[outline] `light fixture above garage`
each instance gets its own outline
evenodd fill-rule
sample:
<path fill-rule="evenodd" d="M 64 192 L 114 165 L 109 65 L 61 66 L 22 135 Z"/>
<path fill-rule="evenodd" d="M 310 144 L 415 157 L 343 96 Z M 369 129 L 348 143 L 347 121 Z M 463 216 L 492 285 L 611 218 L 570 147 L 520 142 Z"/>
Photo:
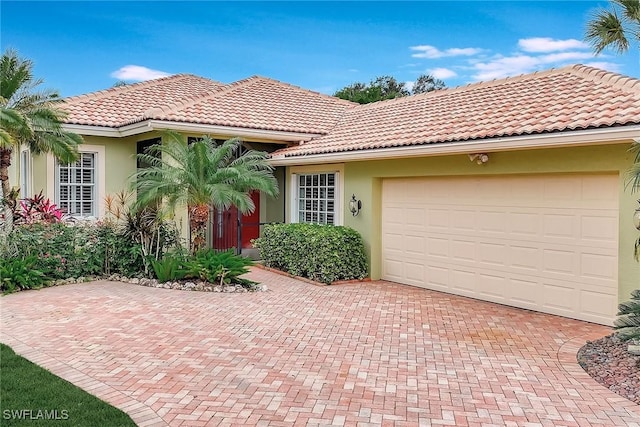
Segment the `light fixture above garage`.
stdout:
<path fill-rule="evenodd" d="M 633 217 L 633 221 L 634 225 L 637 230 L 640 230 L 640 205 L 635 211 Z M 640 200 L 638 200 L 639 205 L 640 204 Z"/>
<path fill-rule="evenodd" d="M 488 162 L 489 158 L 488 154 L 484 153 L 477 153 L 473 154 L 469 154 L 469 157 L 470 161 L 474 162 L 475 161 L 478 165 L 482 165 Z"/>

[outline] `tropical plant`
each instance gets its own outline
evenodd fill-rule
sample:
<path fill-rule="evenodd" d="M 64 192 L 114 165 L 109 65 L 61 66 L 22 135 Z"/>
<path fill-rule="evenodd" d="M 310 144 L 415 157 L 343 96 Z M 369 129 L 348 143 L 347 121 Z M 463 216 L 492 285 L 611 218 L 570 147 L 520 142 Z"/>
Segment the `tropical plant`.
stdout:
<path fill-rule="evenodd" d="M 612 0 L 610 9 L 601 9 L 596 12 L 587 24 L 585 35 L 585 39 L 592 47 L 597 55 L 605 49 L 609 47 L 618 53 L 623 53 L 629 50 L 630 44 L 630 40 L 640 41 L 640 0 Z"/>
<path fill-rule="evenodd" d="M 152 261 L 159 261 L 167 250 L 180 246 L 178 231 L 173 223 L 165 219 L 166 214 L 155 206 L 148 206 L 136 209 L 131 208 L 132 193 L 123 190 L 113 195 L 108 195 L 105 199 L 105 224 L 113 226 L 118 235 L 132 243 L 138 248 L 143 262 L 145 275 L 150 275 L 153 269 Z"/>
<path fill-rule="evenodd" d="M 23 145 L 28 146 L 32 154 L 51 153 L 62 163 L 69 163 L 75 161 L 78 155 L 77 146 L 82 143 L 82 138 L 78 135 L 64 130 L 62 126 L 65 115 L 58 102 L 60 98 L 58 92 L 38 89 L 43 81 L 34 77 L 32 61 L 20 58 L 15 50 L 6 50 L 0 60 L 0 197 L 4 208 L 4 230 L 0 230 L 0 236 L 4 240 L 13 227 L 13 211 L 16 201 L 15 197 L 9 197 L 13 193 L 9 180 L 8 168 L 11 164 L 13 150 Z"/>
<path fill-rule="evenodd" d="M 137 190 L 137 199 L 133 209 L 140 209 L 150 206 L 161 206 L 164 201 L 172 211 L 178 206 L 186 206 L 188 210 L 192 254 L 205 246 L 205 232 L 211 206 L 222 211 L 235 205 L 241 213 L 253 212 L 255 207 L 249 193 L 255 189 L 273 197 L 278 194 L 278 186 L 273 174 L 273 168 L 267 161 L 267 153 L 250 150 L 241 153 L 242 145 L 238 138 L 229 139 L 218 146 L 213 139 L 207 136 L 195 142 L 188 144 L 185 137 L 175 132 L 167 132 L 165 142 L 148 148 L 146 153 L 138 155 L 138 159 L 149 166 L 136 172 L 132 178 L 132 186 Z"/>
<path fill-rule="evenodd" d="M 40 193 L 32 197 L 26 198 L 20 201 L 19 206 L 14 214 L 14 219 L 16 223 L 52 222 L 61 222 L 63 219 L 63 212 L 53 203 L 49 199 L 44 197 L 41 190 Z"/>
<path fill-rule="evenodd" d="M 210 249 L 198 251 L 191 260 L 187 261 L 186 265 L 187 271 L 185 278 L 197 278 L 221 285 L 237 284 L 246 285 L 251 285 L 256 283 L 254 281 L 238 277 L 249 272 L 248 267 L 254 264 L 250 259 L 234 254 L 233 250 L 219 252 Z"/>
<path fill-rule="evenodd" d="M 631 292 L 631 297 L 630 301 L 620 303 L 618 309 L 619 309 L 618 316 L 614 323 L 614 328 L 621 339 L 626 340 L 636 338 L 640 338 L 640 289 L 636 289 Z"/>
<path fill-rule="evenodd" d="M 4 292 L 12 292 L 17 289 L 22 290 L 36 288 L 42 286 L 46 281 L 44 273 L 34 267 L 38 259 L 34 256 L 27 257 L 7 258 L 0 260 L 0 289 Z"/>

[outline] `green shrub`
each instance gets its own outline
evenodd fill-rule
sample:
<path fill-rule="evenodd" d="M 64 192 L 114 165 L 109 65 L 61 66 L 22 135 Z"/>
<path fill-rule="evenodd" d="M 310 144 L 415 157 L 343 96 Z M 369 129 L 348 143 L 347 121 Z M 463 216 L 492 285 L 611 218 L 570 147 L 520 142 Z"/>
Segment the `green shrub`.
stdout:
<path fill-rule="evenodd" d="M 233 254 L 233 249 L 225 252 L 217 252 L 213 250 L 201 250 L 191 257 L 179 254 L 168 254 L 158 261 L 152 260 L 151 263 L 157 279 L 162 282 L 185 279 L 198 279 L 216 284 L 225 285 L 239 284 L 248 287 L 257 283 L 239 276 L 249 272 L 248 267 L 254 263 L 247 258 Z"/>
<path fill-rule="evenodd" d="M 41 287 L 46 281 L 44 273 L 35 267 L 37 259 L 34 255 L 23 258 L 8 258 L 0 259 L 0 289 L 4 292 L 12 292 L 18 289 L 22 290 L 27 289 L 31 289 Z"/>
<path fill-rule="evenodd" d="M 32 256 L 37 258 L 34 267 L 44 273 L 48 279 L 65 279 L 71 277 L 90 276 L 117 273 L 129 276 L 141 274 L 144 269 L 142 255 L 138 245 L 119 233 L 113 225 L 100 223 L 77 224 L 72 226 L 62 223 L 35 223 L 16 226 L 9 237 L 5 256 L 22 258 Z"/>
<path fill-rule="evenodd" d="M 168 254 L 159 260 L 152 259 L 151 264 L 156 277 L 159 282 L 164 282 L 183 279 L 187 272 L 185 268 L 185 264 L 186 260 L 181 256 L 172 254 Z"/>
<path fill-rule="evenodd" d="M 367 276 L 368 268 L 364 244 L 360 235 L 353 229 L 340 226 L 309 224 L 271 224 L 264 227 L 263 236 L 254 241 L 254 246 L 259 248 L 264 265 L 324 283 L 329 283 L 341 280 L 361 279 Z"/>
<path fill-rule="evenodd" d="M 188 272 L 186 278 L 192 277 L 206 280 L 211 283 L 224 284 L 235 284 L 248 285 L 255 284 L 255 282 L 238 277 L 249 272 L 248 267 L 254 264 L 252 260 L 235 254 L 232 249 L 224 252 L 217 252 L 211 249 L 198 251 L 192 259 L 187 264 Z"/>
<path fill-rule="evenodd" d="M 619 304 L 618 318 L 614 321 L 614 329 L 616 329 L 616 333 L 622 340 L 636 339 L 640 338 L 640 289 L 636 289 L 631 292 L 631 300 Z"/>

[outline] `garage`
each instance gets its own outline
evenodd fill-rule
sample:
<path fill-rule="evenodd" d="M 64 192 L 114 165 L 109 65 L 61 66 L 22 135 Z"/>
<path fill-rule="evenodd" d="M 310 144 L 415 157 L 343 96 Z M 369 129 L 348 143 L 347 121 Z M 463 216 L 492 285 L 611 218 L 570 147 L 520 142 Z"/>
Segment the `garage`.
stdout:
<path fill-rule="evenodd" d="M 401 178 L 385 179 L 382 184 L 382 276 L 386 280 L 592 322 L 610 325 L 615 317 L 618 300 L 618 210 L 619 178 L 617 174 L 560 174 Z"/>

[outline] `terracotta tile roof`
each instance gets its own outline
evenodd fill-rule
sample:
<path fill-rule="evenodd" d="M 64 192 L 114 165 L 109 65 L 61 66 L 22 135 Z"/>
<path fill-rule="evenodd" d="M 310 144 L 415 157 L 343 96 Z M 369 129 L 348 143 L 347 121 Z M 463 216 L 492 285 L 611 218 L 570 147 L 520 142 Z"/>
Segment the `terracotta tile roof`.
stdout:
<path fill-rule="evenodd" d="M 192 75 L 175 75 L 169 77 L 66 99 L 65 108 L 69 113 L 66 123 L 112 127 L 119 127 L 149 119 L 256 129 L 322 134 L 326 134 L 339 119 L 344 111 L 357 105 L 353 103 L 270 79 L 256 76 L 227 85 Z"/>
<path fill-rule="evenodd" d="M 274 155 L 294 156 L 435 143 L 441 143 L 612 126 L 640 123 L 640 80 L 581 65 L 575 65 L 559 69 L 438 91 L 360 106 L 346 111 L 338 124 L 329 134 L 295 146 L 279 150 Z"/>
<path fill-rule="evenodd" d="M 162 78 L 156 79 L 140 83 L 118 87 L 65 99 L 64 109 L 68 112 L 67 123 L 74 124 L 111 127 L 119 127 L 138 122 L 148 118 L 146 114 L 150 109 L 172 105 L 196 98 L 207 96 L 223 88 L 224 84 L 208 79 L 186 74 L 180 74 Z"/>
<path fill-rule="evenodd" d="M 267 78 L 255 76 L 226 86 L 223 90 L 214 93 L 208 97 L 193 100 L 177 108 L 168 108 L 153 113 L 153 118 L 172 121 L 269 130 L 325 134 L 334 126 L 346 110 L 359 105 L 354 103 Z"/>

